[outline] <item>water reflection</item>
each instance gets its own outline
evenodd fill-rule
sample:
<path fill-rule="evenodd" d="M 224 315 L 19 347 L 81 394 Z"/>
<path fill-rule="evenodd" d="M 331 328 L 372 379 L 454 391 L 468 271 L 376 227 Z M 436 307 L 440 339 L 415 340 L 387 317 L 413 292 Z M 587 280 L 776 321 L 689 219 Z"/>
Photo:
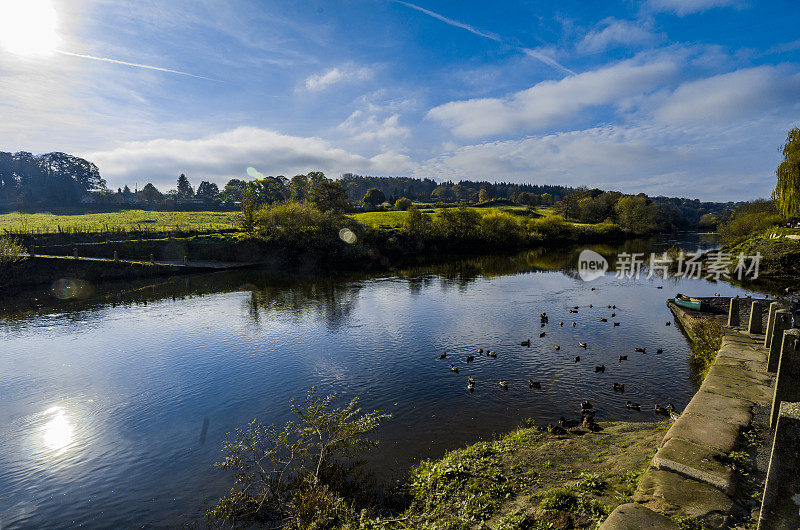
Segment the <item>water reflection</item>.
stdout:
<path fill-rule="evenodd" d="M 43 415 L 49 418 L 41 429 L 41 441 L 46 448 L 60 455 L 67 451 L 74 440 L 75 434 L 75 430 L 70 420 L 66 410 L 60 406 L 54 406 L 43 412 Z"/>

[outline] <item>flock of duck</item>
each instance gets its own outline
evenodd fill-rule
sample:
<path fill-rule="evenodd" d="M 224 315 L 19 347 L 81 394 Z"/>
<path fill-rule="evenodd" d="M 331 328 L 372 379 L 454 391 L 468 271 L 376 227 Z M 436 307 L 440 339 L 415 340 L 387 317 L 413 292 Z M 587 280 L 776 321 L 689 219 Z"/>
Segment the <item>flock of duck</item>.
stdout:
<path fill-rule="evenodd" d="M 546 428 L 550 434 L 565 434 L 567 429 L 581 427 L 594 431 L 601 429 L 594 420 L 595 412 L 594 406 L 587 400 L 580 403 L 581 421 L 564 419 L 563 415 L 557 424 L 551 424 Z M 655 403 L 653 409 L 654 413 L 677 419 L 679 413 L 671 402 L 665 407 Z M 479 348 L 476 355 L 495 359 L 499 356 L 496 351 Z M 628 410 L 642 411 L 642 406 L 638 403 L 629 400 L 624 404 Z M 615 393 L 625 394 L 625 383 L 613 382 L 612 386 Z M 474 393 L 476 382 L 472 376 L 467 377 L 467 390 Z M 541 390 L 542 386 L 540 381 L 529 379 L 528 384 L 530 389 Z M 549 322 L 549 316 L 544 312 L 539 315 L 541 327 L 544 328 Z M 510 388 L 508 381 L 502 379 L 497 382 L 501 388 L 506 391 Z M 606 367 L 603 363 L 594 367 L 594 373 L 605 373 Z M 532 343 L 531 338 L 521 341 L 520 346 L 530 348 Z M 617 316 L 616 312 L 617 306 L 612 304 L 606 307 L 612 310 L 611 319 Z M 646 355 L 647 347 L 635 347 L 634 351 Z M 450 371 L 459 374 L 459 367 L 450 362 Z M 573 314 L 579 312 L 581 306 L 573 306 L 568 311 Z M 590 346 L 587 342 L 579 341 L 578 345 L 585 350 Z M 471 364 L 475 359 L 475 355 L 467 355 L 465 361 Z M 618 356 L 620 363 L 628 360 L 628 354 Z M 448 359 L 450 354 L 443 352 L 438 359 Z M 612 320 L 612 327 L 619 327 L 622 323 Z M 581 362 L 581 356 L 574 356 L 573 363 Z M 539 338 L 545 338 L 547 334 L 546 330 L 539 333 Z M 554 350 L 559 351 L 562 347 L 558 344 L 554 344 Z M 600 317 L 599 322 L 609 322 L 608 318 Z M 659 354 L 663 353 L 663 348 L 658 348 L 655 353 Z M 559 327 L 565 327 L 565 321 L 559 321 Z M 573 321 L 570 323 L 573 328 L 577 327 L 577 322 Z M 594 308 L 593 304 L 588 304 L 587 308 Z M 665 326 L 670 326 L 671 322 L 667 321 Z"/>

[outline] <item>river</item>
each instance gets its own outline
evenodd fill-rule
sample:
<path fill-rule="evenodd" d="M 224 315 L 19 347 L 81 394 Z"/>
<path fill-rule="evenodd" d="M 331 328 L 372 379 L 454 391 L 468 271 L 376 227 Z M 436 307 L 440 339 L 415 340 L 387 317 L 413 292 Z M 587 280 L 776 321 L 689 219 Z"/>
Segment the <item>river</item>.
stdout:
<path fill-rule="evenodd" d="M 383 481 L 402 477 L 414 462 L 514 428 L 526 417 L 544 425 L 562 416 L 577 417 L 580 400 L 590 399 L 597 410 L 597 420 L 655 420 L 652 404 L 684 406 L 696 390 L 687 361 L 688 349 L 664 302 L 678 292 L 701 296 L 748 294 L 741 287 L 708 281 L 617 278 L 611 273 L 586 283 L 575 274 L 577 248 L 458 260 L 390 274 L 300 278 L 249 271 L 191 276 L 145 285 L 81 285 L 63 281 L 54 292 L 34 292 L 5 301 L 0 310 L 0 528 L 176 526 L 201 516 L 203 495 L 212 500 L 229 487 L 229 478 L 209 466 L 221 456 L 220 447 L 225 434 L 255 418 L 278 425 L 289 419 L 288 401 L 315 385 L 321 394 L 339 392 L 343 400 L 359 395 L 363 408 L 390 411 L 394 417 L 375 434 L 382 443 L 371 456 L 371 467 Z M 621 251 L 660 252 L 673 245 L 691 250 L 715 248 L 714 236 L 686 235 L 594 247 L 608 256 Z M 497 351 L 497 359 L 476 355 L 478 347 Z M 625 400 L 641 402 L 643 412 L 627 410 Z M 473 394 L 466 390 L 467 375 L 478 381 Z M 612 382 L 625 383 L 625 395 L 613 392 Z M 541 391 L 528 388 L 527 380 L 541 381 Z M 542 311 L 551 317 L 544 329 L 539 324 Z M 461 369 L 458 375 L 449 370 L 451 361 Z M 500 378 L 509 382 L 507 392 L 498 385 Z M 639 346 L 648 348 L 646 354 L 633 352 Z M 530 338 L 531 348 L 519 345 Z"/>

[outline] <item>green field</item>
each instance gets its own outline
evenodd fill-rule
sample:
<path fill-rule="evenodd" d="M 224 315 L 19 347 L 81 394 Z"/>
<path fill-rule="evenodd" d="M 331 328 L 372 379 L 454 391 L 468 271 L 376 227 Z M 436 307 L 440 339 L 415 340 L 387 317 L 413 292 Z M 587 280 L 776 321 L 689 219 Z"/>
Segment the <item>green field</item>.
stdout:
<path fill-rule="evenodd" d="M 15 233 L 52 233 L 60 231 L 73 232 L 131 231 L 136 230 L 158 232 L 194 230 L 208 232 L 233 229 L 237 228 L 236 220 L 237 212 L 155 212 L 139 210 L 130 210 L 121 212 L 69 215 L 56 215 L 48 213 L 25 214 L 15 213 L 0 215 L 0 232 L 9 231 Z"/>
<path fill-rule="evenodd" d="M 144 231 L 160 233 L 171 231 L 185 231 L 211 232 L 236 229 L 238 212 L 167 212 L 136 210 L 128 210 L 119 212 L 67 215 L 56 215 L 48 213 L 13 213 L 0 215 L 0 233 L 31 234 L 39 234 L 63 232 L 85 232 Z M 400 227 L 408 215 L 406 211 L 380 211 L 354 214 L 350 216 L 364 225 L 376 227 Z M 520 214 L 526 214 L 528 208 L 519 206 L 475 208 L 480 212 L 503 211 Z M 552 207 L 538 207 L 534 209 L 539 216 L 553 213 Z M 425 208 L 425 205 L 419 205 L 422 212 L 430 214 L 438 212 L 441 208 Z"/>

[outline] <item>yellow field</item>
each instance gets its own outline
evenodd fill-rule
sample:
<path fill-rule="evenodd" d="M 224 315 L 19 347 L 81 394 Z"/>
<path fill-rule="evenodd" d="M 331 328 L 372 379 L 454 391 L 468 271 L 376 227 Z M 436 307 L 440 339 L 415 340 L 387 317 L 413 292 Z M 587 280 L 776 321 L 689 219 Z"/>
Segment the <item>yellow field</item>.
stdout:
<path fill-rule="evenodd" d="M 0 232 L 10 231 L 16 233 L 51 233 L 60 231 L 69 232 L 88 232 L 130 230 L 144 230 L 158 232 L 189 230 L 212 231 L 236 228 L 236 212 L 155 212 L 139 210 L 129 210 L 120 212 L 71 215 L 57 215 L 46 213 L 27 214 L 15 213 L 0 215 Z"/>

